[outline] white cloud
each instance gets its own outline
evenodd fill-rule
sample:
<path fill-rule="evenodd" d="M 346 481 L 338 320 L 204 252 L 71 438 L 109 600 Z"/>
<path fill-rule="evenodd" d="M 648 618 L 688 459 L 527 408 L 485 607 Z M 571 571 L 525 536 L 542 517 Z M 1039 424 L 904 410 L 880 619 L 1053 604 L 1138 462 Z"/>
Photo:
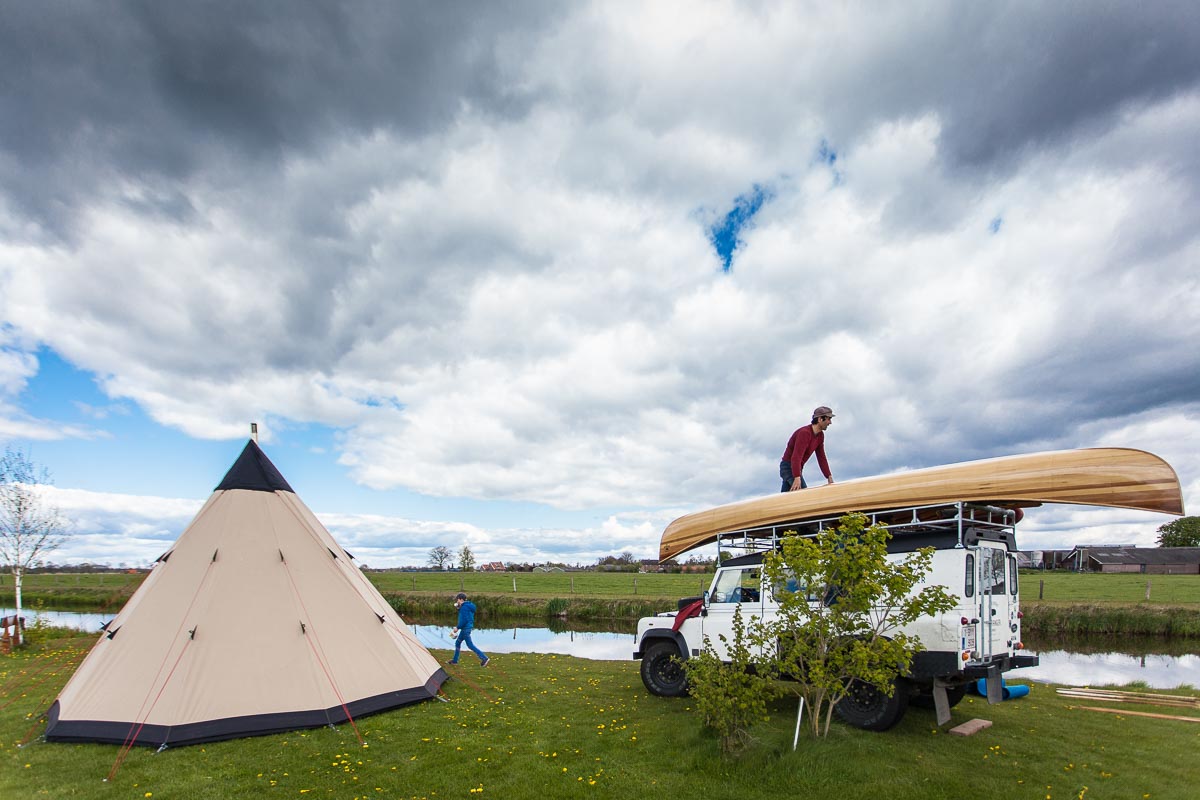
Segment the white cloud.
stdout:
<path fill-rule="evenodd" d="M 142 131 L 63 107 L 48 128 L 78 130 L 73 152 L 26 141 L 0 152 L 0 174 L 16 176 L 25 150 L 36 150 L 50 197 L 0 195 L 0 436 L 24 439 L 99 435 L 86 427 L 57 425 L 18 405 L 43 345 L 94 375 L 115 404 L 132 403 L 159 423 L 201 439 L 242 436 L 247 419 L 261 420 L 265 437 L 310 422 L 338 428 L 337 459 L 363 485 L 439 496 L 533 501 L 567 509 L 698 507 L 771 491 L 786 436 L 820 403 L 839 411 L 828 446 L 835 476 L 845 478 L 1006 453 L 1099 444 L 1120 428 L 1126 442 L 1167 448 L 1194 496 L 1199 384 L 1200 279 L 1196 278 L 1200 110 L 1197 24 L 1164 10 L 1105 9 L 1088 18 L 1104 49 L 1081 41 L 1073 13 L 1057 8 L 970 9 L 933 2 L 916 14 L 861 6 L 821 8 L 771 4 L 591 4 L 507 19 L 481 17 L 467 33 L 428 22 L 413 62 L 441 66 L 437 80 L 412 86 L 394 67 L 387 19 L 366 36 L 356 19 L 337 20 L 363 37 L 361 58 L 346 62 L 299 37 L 267 62 L 317 64 L 365 88 L 396 75 L 389 104 L 353 90 L 291 83 L 293 69 L 248 76 L 243 95 L 204 83 L 205 112 L 171 97 L 133 66 L 129 89 L 167 143 L 138 159 Z M 725 275 L 706 231 L 755 185 L 769 192 Z M 418 553 L 423 528 L 391 520 L 369 535 L 361 520 L 346 532 Z M 86 54 L 45 53 L 46 73 L 68 72 Z M 223 21 L 181 39 L 199 59 Z M 121 37 L 90 19 L 98 44 Z M 5 101 L 5 113 L 38 110 L 19 98 Z M 170 10 L 146 29 L 175 31 Z M 592 532 L 624 543 L 624 528 Z M 436 535 L 491 535 L 451 527 Z M 1150 40 L 1154 57 L 1133 57 Z"/>
<path fill-rule="evenodd" d="M 589 528 L 489 528 L 458 522 L 415 520 L 396 516 L 317 512 L 317 516 L 335 538 L 359 563 L 378 568 L 427 565 L 430 549 L 446 545 L 456 554 L 463 545 L 470 546 L 478 561 L 591 564 L 601 557 L 629 551 L 641 558 L 657 557 L 658 533 L 677 512 L 667 511 L 610 515 Z M 58 509 L 71 525 L 68 542 L 46 557 L 49 562 L 65 564 L 101 563 L 147 566 L 169 549 L 201 508 L 201 500 L 104 493 L 44 486 L 45 503 Z"/>

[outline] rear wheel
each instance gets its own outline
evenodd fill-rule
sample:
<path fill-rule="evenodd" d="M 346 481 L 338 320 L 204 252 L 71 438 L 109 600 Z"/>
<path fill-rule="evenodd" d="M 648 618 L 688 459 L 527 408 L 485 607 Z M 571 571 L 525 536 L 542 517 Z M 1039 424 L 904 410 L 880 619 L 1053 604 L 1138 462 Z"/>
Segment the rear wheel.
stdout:
<path fill-rule="evenodd" d="M 655 695 L 665 697 L 678 697 L 687 694 L 686 673 L 680 660 L 680 650 L 673 641 L 660 641 L 648 646 L 643 656 L 640 669 L 642 680 L 648 691 Z"/>
<path fill-rule="evenodd" d="M 883 731 L 892 727 L 902 718 L 907 708 L 909 699 L 908 688 L 903 682 L 897 681 L 890 697 L 872 685 L 854 679 L 847 693 L 835 706 L 834 710 L 838 717 L 846 723 L 864 730 Z"/>

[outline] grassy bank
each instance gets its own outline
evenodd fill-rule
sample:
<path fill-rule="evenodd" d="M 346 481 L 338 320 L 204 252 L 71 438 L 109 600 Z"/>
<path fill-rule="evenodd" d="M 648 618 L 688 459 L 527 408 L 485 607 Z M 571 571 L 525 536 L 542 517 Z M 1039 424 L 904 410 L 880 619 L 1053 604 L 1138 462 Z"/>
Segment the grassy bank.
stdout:
<path fill-rule="evenodd" d="M 144 573 L 56 573 L 52 574 L 33 574 L 24 576 L 22 583 L 23 604 L 28 608 L 40 603 L 48 608 L 88 610 L 115 610 L 120 608 L 141 584 L 145 577 Z M 4 573 L 0 578 L 0 604 L 11 608 L 15 602 L 12 576 Z"/>
<path fill-rule="evenodd" d="M 559 619 L 575 621 L 604 621 L 619 620 L 632 623 L 636 619 L 676 607 L 676 601 L 665 598 L 653 599 L 647 598 L 547 597 L 481 594 L 472 594 L 471 598 L 478 608 L 478 618 L 482 624 L 494 619 L 517 620 L 538 620 Z M 454 620 L 454 609 L 447 594 L 421 594 L 385 592 L 384 597 L 403 617 L 444 618 Z"/>
<path fill-rule="evenodd" d="M 1038 684 L 1028 698 L 992 706 L 970 697 L 954 709 L 954 725 L 979 716 L 995 725 L 968 739 L 934 728 L 931 712 L 913 709 L 896 729 L 879 735 L 835 725 L 828 742 L 815 742 L 803 734 L 798 752 L 790 751 L 796 705 L 781 700 L 755 732 L 759 743 L 741 759 L 723 761 L 713 738 L 701 728 L 688 700 L 664 700 L 645 693 L 632 662 L 595 662 L 554 655 L 498 654 L 489 668 L 456 667 L 445 687 L 447 703 L 429 702 L 357 721 L 365 749 L 347 726 L 176 749 L 132 751 L 111 782 L 104 782 L 119 752 L 116 746 L 41 743 L 39 715 L 51 702 L 90 641 L 86 636 L 44 640 L 40 649 L 0 660 L 0 797 L 156 797 L 501 798 L 558 797 L 645 798 L 780 796 L 886 797 L 902 800 L 942 797 L 1009 798 L 1190 798 L 1200 775 L 1195 756 L 1200 724 L 1082 711 L 1077 706 L 1103 704 L 1069 700 Z M 1136 710 L 1198 717 L 1198 712 L 1143 706 Z"/>
<path fill-rule="evenodd" d="M 1178 639 L 1200 639 L 1200 608 L 1179 606 L 1142 604 L 1061 602 L 1036 602 L 1022 604 L 1024 612 L 1023 631 L 1027 634 L 1050 636 L 1079 636 L 1086 635 L 1109 636 L 1148 636 Z"/>

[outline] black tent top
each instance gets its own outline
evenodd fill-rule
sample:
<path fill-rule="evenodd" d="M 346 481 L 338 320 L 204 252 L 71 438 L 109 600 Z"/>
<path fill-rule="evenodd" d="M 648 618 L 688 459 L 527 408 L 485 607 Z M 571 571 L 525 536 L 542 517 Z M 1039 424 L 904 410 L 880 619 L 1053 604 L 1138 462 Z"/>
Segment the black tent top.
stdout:
<path fill-rule="evenodd" d="M 262 451 L 254 440 L 250 440 L 218 486 L 214 491 L 237 489 L 271 492 L 278 491 L 286 491 L 295 494 L 293 490 L 275 466 Z"/>

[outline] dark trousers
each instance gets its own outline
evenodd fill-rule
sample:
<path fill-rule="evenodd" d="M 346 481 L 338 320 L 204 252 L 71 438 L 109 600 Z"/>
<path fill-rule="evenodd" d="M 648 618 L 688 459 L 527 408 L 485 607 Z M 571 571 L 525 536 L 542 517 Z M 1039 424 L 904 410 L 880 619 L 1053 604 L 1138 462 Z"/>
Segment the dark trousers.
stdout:
<path fill-rule="evenodd" d="M 790 462 L 786 459 L 780 461 L 780 476 L 782 480 L 781 488 L 781 492 L 786 492 L 791 490 L 791 486 L 794 480 L 794 476 L 792 471 Z M 801 474 L 801 488 L 807 488 L 807 483 Z"/>

